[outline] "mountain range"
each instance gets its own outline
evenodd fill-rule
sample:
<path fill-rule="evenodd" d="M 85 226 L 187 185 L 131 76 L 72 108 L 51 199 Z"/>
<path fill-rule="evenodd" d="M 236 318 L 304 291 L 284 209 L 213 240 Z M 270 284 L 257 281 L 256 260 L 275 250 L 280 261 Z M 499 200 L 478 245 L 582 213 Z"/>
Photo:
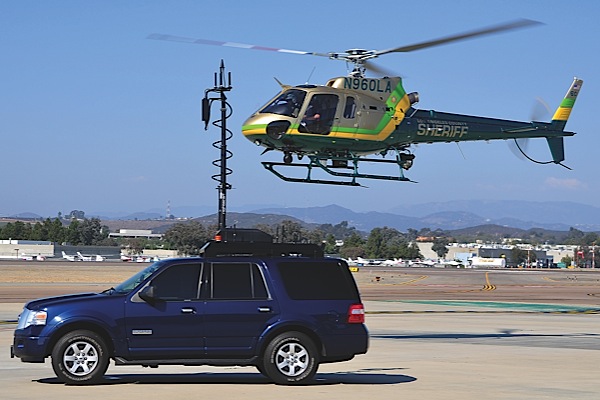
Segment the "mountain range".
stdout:
<path fill-rule="evenodd" d="M 572 227 L 585 231 L 600 231 L 600 208 L 573 202 L 490 201 L 471 200 L 469 201 L 453 201 L 404 206 L 399 206 L 388 212 L 371 211 L 367 212 L 357 212 L 335 205 L 320 207 L 288 208 L 270 208 L 254 210 L 255 213 L 289 215 L 309 223 L 327 223 L 336 224 L 342 221 L 347 221 L 359 230 L 368 231 L 376 227 L 389 226 L 405 232 L 408 228 L 419 229 L 424 228 L 452 230 L 482 225 L 498 225 L 523 229 L 540 228 L 559 231 L 568 230 Z"/>
<path fill-rule="evenodd" d="M 240 227 L 250 227 L 258 223 L 267 224 L 277 223 L 289 216 L 309 224 L 336 224 L 345 221 L 359 230 L 367 232 L 376 227 L 386 226 L 400 230 L 428 228 L 432 229 L 453 230 L 483 225 L 493 225 L 523 229 L 539 228 L 557 231 L 567 231 L 572 227 L 585 231 L 600 231 L 600 208 L 575 202 L 532 201 L 467 200 L 459 201 L 436 202 L 411 205 L 400 205 L 389 211 L 378 211 L 358 212 L 336 205 L 310 207 L 244 206 L 228 212 L 228 224 Z M 157 209 L 129 214 L 92 213 L 85 215 L 89 217 L 96 216 L 104 221 L 115 220 L 156 220 L 165 217 Z M 196 217 L 203 214 L 199 219 L 206 222 L 216 219 L 213 207 L 174 207 L 172 211 L 176 217 Z M 40 217 L 32 213 L 23 213 L 12 217 L 33 218 Z"/>

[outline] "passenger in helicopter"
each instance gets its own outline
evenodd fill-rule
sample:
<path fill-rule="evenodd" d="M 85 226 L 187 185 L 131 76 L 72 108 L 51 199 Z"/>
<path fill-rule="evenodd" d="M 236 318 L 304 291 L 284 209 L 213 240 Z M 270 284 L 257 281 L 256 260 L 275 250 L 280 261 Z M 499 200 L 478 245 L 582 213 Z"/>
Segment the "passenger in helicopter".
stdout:
<path fill-rule="evenodd" d="M 300 125 L 299 130 L 304 133 L 322 134 L 326 134 L 330 133 L 334 118 L 337 105 L 337 95 L 321 94 L 315 94 L 312 98 L 303 118 Z"/>

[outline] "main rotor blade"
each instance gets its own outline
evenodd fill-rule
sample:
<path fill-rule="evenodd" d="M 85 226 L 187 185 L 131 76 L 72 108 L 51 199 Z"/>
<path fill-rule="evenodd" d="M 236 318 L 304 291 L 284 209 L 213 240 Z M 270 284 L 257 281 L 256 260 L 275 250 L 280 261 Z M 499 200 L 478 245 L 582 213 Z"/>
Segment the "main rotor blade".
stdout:
<path fill-rule="evenodd" d="M 540 22 L 526 19 L 520 19 L 514 21 L 489 27 L 450 36 L 406 46 L 399 47 L 375 52 L 376 55 L 381 55 L 396 52 L 408 52 L 445 44 L 457 41 L 469 39 L 474 37 L 487 35 L 501 32 L 511 30 L 523 28 L 531 26 L 544 24 Z"/>
<path fill-rule="evenodd" d="M 363 64 L 366 69 L 376 74 L 377 75 L 382 77 L 387 76 L 387 77 L 398 76 L 398 74 L 384 68 L 379 65 L 369 61 L 365 61 Z"/>
<path fill-rule="evenodd" d="M 284 49 L 268 47 L 256 45 L 232 42 L 217 41 L 197 38 L 193 38 L 177 36 L 165 34 L 153 33 L 148 36 L 147 39 L 169 41 L 195 44 L 221 46 L 239 48 L 247 49 L 279 52 L 303 55 L 311 55 L 327 57 L 331 57 L 331 54 Z"/>

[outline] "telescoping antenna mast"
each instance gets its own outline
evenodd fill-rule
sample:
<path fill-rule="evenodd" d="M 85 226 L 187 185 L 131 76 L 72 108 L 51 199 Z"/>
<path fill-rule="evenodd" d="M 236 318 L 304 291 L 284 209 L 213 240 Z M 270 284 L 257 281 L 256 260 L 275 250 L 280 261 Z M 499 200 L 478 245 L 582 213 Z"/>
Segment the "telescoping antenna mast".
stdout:
<path fill-rule="evenodd" d="M 223 231 L 226 227 L 226 198 L 227 190 L 232 189 L 231 185 L 227 183 L 227 176 L 231 174 L 232 170 L 227 167 L 227 160 L 232 157 L 232 152 L 227 149 L 227 142 L 232 136 L 232 132 L 226 128 L 226 120 L 233 114 L 233 109 L 227 101 L 226 92 L 232 90 L 231 81 L 231 72 L 225 73 L 224 60 L 221 60 L 219 72 L 214 74 L 214 88 L 205 90 L 205 96 L 202 100 L 202 120 L 207 131 L 210 120 L 210 109 L 213 101 L 220 101 L 221 107 L 220 106 L 221 115 L 220 119 L 212 122 L 213 125 L 221 129 L 221 140 L 213 142 L 213 147 L 220 149 L 220 158 L 213 161 L 213 165 L 220 168 L 220 174 L 213 175 L 212 179 L 218 182 L 217 188 L 219 193 L 218 214 L 218 229 Z M 216 97 L 210 97 L 210 93 L 217 93 Z"/>

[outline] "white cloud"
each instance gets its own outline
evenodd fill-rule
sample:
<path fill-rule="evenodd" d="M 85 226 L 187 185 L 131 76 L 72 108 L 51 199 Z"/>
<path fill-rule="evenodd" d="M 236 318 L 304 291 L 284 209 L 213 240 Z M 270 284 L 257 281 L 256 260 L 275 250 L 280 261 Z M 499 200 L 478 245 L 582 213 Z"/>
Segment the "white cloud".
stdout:
<path fill-rule="evenodd" d="M 587 185 L 577 179 L 573 178 L 563 179 L 552 177 L 545 179 L 545 187 L 553 189 L 578 190 L 587 189 Z"/>

